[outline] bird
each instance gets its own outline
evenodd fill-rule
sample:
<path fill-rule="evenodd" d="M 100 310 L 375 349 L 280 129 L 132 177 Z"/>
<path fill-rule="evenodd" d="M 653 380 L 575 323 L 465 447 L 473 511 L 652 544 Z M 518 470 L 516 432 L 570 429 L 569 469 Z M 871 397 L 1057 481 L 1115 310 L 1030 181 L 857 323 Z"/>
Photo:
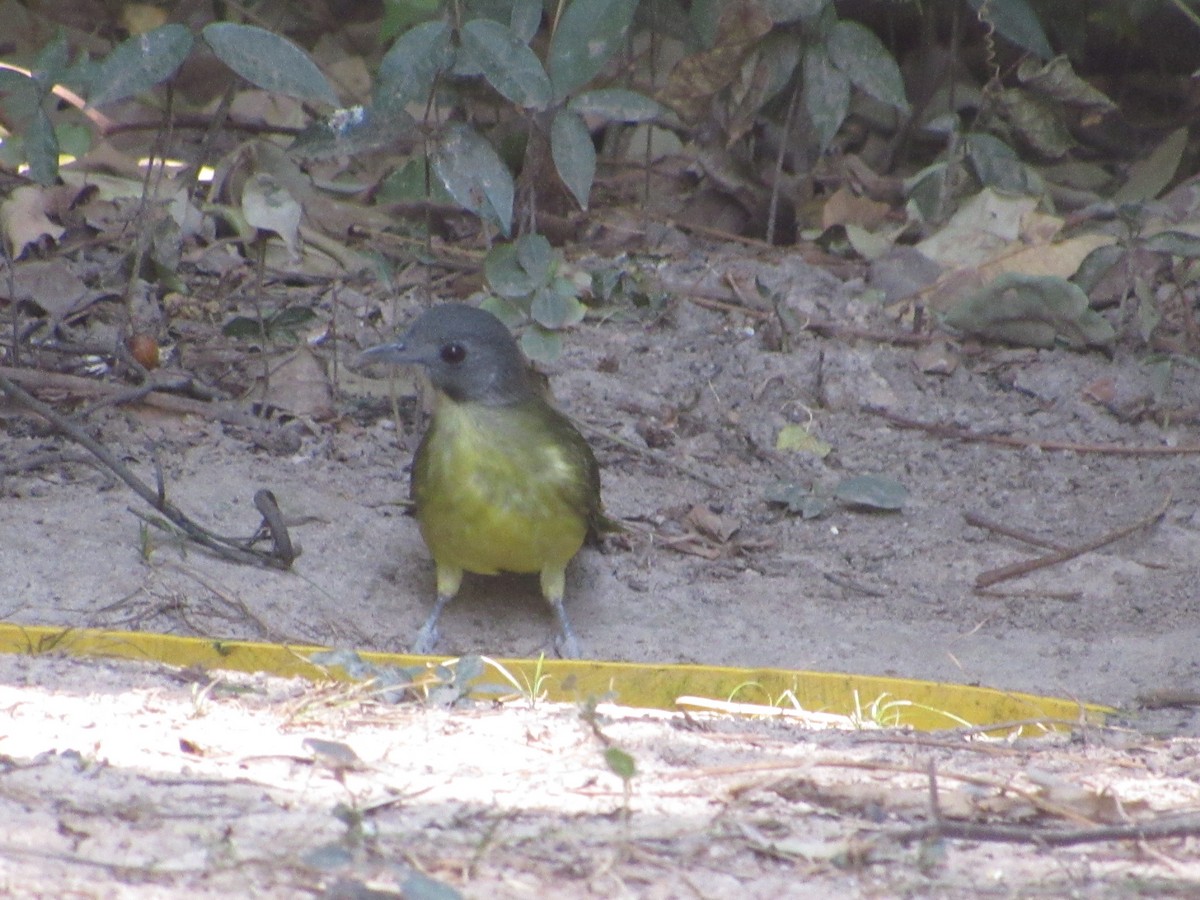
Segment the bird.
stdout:
<path fill-rule="evenodd" d="M 569 418 L 549 403 L 509 329 L 491 312 L 461 303 L 444 303 L 425 310 L 397 340 L 363 350 L 359 363 L 382 362 L 423 367 L 434 389 L 433 415 L 413 457 L 410 494 L 420 532 L 435 564 L 437 594 L 434 607 L 412 643 L 412 653 L 430 654 L 438 644 L 440 614 L 459 591 L 465 572 L 491 576 L 503 572 L 539 575 L 541 591 L 559 625 L 554 647 L 563 658 L 579 658 L 583 651 L 564 608 L 565 570 L 588 537 L 611 527 L 602 510 L 600 469 L 590 445 Z"/>

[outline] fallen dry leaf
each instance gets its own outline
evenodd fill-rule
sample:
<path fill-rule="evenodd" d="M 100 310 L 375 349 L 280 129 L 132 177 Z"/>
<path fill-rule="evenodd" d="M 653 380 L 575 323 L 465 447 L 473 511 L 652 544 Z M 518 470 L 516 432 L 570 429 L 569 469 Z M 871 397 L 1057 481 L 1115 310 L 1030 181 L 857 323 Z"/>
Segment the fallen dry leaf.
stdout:
<path fill-rule="evenodd" d="M 25 185 L 14 190 L 8 199 L 0 204 L 0 231 L 6 240 L 13 259 L 19 259 L 28 247 L 39 244 L 43 238 L 48 238 L 50 242 L 55 242 L 64 234 L 64 229 L 50 220 L 46 214 L 46 196 L 42 187 Z"/>

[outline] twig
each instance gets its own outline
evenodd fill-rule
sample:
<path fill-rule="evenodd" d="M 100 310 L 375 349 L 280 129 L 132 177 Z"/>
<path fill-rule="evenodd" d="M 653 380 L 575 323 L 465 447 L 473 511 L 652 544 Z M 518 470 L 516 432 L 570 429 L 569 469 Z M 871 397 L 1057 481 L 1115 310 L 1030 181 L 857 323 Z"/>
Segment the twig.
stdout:
<path fill-rule="evenodd" d="M 1060 563 L 1098 549 L 1154 524 L 1164 516 L 1172 500 L 1172 496 L 1169 492 L 1157 509 L 1149 516 L 1132 524 L 1075 547 L 1066 548 L 1051 554 L 983 572 L 975 579 L 975 587 L 982 588 L 1044 568 Z"/>
<path fill-rule="evenodd" d="M 1064 545 L 1040 538 L 1025 530 L 993 521 L 977 513 L 967 512 L 962 515 L 968 525 L 995 532 L 1022 542 L 1047 549 L 1058 551 L 1068 549 Z"/>
<path fill-rule="evenodd" d="M 941 820 L 917 827 L 891 832 L 889 836 L 902 843 L 934 837 L 964 840 L 1035 844 L 1048 847 L 1059 847 L 1108 841 L 1129 840 L 1141 841 L 1195 836 L 1200 835 L 1200 816 L 1190 814 L 1179 816 L 1164 817 L 1160 820 L 1126 825 L 1103 826 L 1068 830 Z"/>
<path fill-rule="evenodd" d="M 198 416 L 257 431 L 263 430 L 262 420 L 230 405 L 207 401 L 166 393 L 164 389 L 179 388 L 183 381 L 155 381 L 148 392 L 144 386 L 128 388 L 78 376 L 31 369 L 0 366 L 0 377 L 32 390 L 58 390 L 79 396 L 100 398 L 88 411 L 93 411 L 101 406 L 135 402 L 172 412 Z M 189 378 L 185 384 L 194 384 Z"/>
<path fill-rule="evenodd" d="M 276 557 L 290 565 L 298 555 L 293 547 L 284 518 L 273 492 L 267 489 L 260 489 L 254 493 L 253 503 L 264 519 L 259 531 L 272 538 L 272 556 Z"/>
<path fill-rule="evenodd" d="M 720 229 L 682 220 L 668 215 L 660 215 L 647 212 L 647 218 L 680 230 L 686 233 L 691 233 L 722 242 L 741 244 L 745 246 L 770 250 L 777 249 L 763 239 L 750 237 Z"/>
<path fill-rule="evenodd" d="M 75 441 L 94 455 L 146 502 L 162 514 L 193 541 L 222 557 L 240 562 L 282 569 L 289 569 L 293 559 L 252 549 L 246 542 L 217 535 L 195 522 L 177 507 L 135 475 L 111 452 L 80 427 L 67 419 L 0 374 L 0 389 L 16 402 L 40 415 L 65 436 Z"/>
<path fill-rule="evenodd" d="M 940 338 L 938 334 L 860 328 L 827 321 L 808 321 L 803 326 L 804 330 L 812 331 L 822 336 L 848 340 L 866 340 L 878 343 L 905 346 L 925 346 Z"/>
<path fill-rule="evenodd" d="M 55 465 L 70 464 L 79 464 L 91 466 L 99 471 L 106 479 L 105 490 L 115 486 L 115 481 L 107 470 L 95 459 L 85 453 L 73 453 L 54 451 L 48 451 L 28 456 L 17 462 L 0 464 L 0 477 L 21 473 Z"/>
<path fill-rule="evenodd" d="M 755 309 L 742 305 L 709 296 L 709 292 L 702 292 L 694 288 L 685 288 L 681 289 L 669 288 L 672 293 L 681 294 L 693 305 L 719 312 L 743 314 L 759 320 L 766 320 L 771 318 L 773 314 L 769 312 Z"/>
<path fill-rule="evenodd" d="M 1079 453 L 1098 453 L 1131 456 L 1177 455 L 1200 454 L 1200 444 L 1169 446 L 1131 446 L 1120 444 L 1084 444 L 1073 442 L 974 432 L 968 429 L 940 423 L 928 423 L 904 417 L 880 407 L 864 405 L 862 411 L 876 415 L 899 427 L 923 431 L 941 437 L 971 443 L 988 443 L 1017 448 L 1035 447 L 1045 451 L 1069 451 Z"/>
<path fill-rule="evenodd" d="M 767 219 L 766 242 L 771 245 L 775 245 L 775 232 L 779 198 L 783 177 L 784 164 L 788 149 L 792 144 L 791 133 L 801 98 L 801 82 L 796 83 L 788 106 L 771 182 L 771 189 Z"/>
<path fill-rule="evenodd" d="M 1200 691 L 1170 688 L 1149 691 L 1136 696 L 1135 700 L 1140 707 L 1146 709 L 1154 709 L 1200 707 Z"/>

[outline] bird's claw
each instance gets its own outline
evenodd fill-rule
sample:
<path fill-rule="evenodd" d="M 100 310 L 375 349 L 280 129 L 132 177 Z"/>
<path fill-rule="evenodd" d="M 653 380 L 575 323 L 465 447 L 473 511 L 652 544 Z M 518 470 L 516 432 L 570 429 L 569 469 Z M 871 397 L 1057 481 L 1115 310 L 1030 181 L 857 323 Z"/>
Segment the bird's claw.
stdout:
<path fill-rule="evenodd" d="M 559 657 L 565 659 L 579 659 L 583 657 L 582 649 L 580 643 L 574 634 L 563 634 L 557 635 L 554 641 L 554 647 Z"/>
<path fill-rule="evenodd" d="M 428 655 L 432 653 L 438 643 L 440 636 L 438 628 L 434 624 L 426 623 L 419 631 L 411 646 L 410 653 L 418 655 Z"/>

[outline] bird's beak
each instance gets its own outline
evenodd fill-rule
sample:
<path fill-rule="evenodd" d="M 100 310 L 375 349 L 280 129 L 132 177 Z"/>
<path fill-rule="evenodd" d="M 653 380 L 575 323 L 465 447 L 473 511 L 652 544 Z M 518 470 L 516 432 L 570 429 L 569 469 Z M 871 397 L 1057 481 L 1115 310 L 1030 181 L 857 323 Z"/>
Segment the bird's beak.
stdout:
<path fill-rule="evenodd" d="M 407 364 L 417 362 L 407 344 L 402 340 L 383 344 L 372 347 L 360 353 L 355 361 L 355 367 L 361 367 L 376 363 Z"/>

